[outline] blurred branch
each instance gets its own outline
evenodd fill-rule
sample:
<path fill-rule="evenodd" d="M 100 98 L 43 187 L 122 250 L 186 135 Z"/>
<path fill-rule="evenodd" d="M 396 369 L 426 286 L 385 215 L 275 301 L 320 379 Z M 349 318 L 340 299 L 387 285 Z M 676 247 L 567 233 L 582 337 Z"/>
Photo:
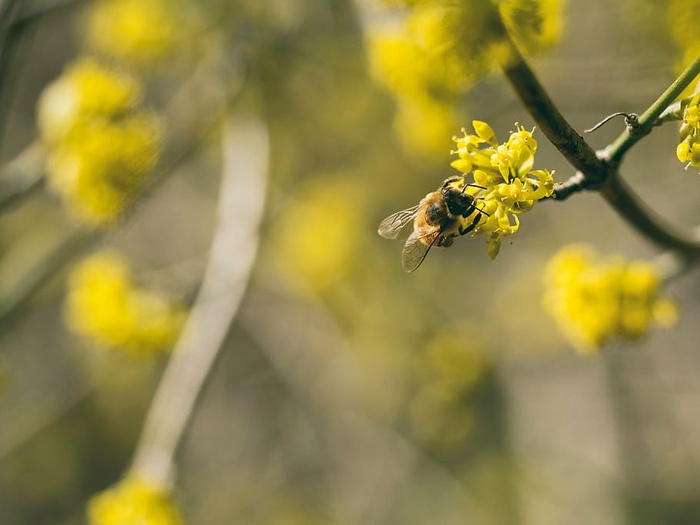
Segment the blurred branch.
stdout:
<path fill-rule="evenodd" d="M 39 189 L 43 183 L 44 164 L 46 152 L 39 142 L 35 142 L 29 146 L 14 159 L 0 169 L 0 215 L 14 208 L 35 191 Z"/>
<path fill-rule="evenodd" d="M 28 26 L 16 23 L 27 0 L 4 0 L 0 5 L 0 146 L 4 143 L 4 135 L 7 128 L 8 116 L 10 112 L 12 91 L 19 76 L 16 71 L 12 71 L 12 65 L 21 65 L 22 61 L 18 59 L 18 54 L 27 51 L 29 46 L 18 46 L 17 42 L 28 28 Z"/>
<path fill-rule="evenodd" d="M 22 8 L 21 12 L 18 13 L 13 21 L 13 25 L 23 25 L 35 22 L 42 17 L 56 12 L 62 9 L 71 8 L 83 3 L 86 3 L 90 0 L 41 0 L 27 3 L 25 0 L 25 4 Z"/>
<path fill-rule="evenodd" d="M 10 457 L 18 451 L 22 446 L 40 434 L 50 431 L 53 426 L 63 418 L 68 416 L 83 407 L 93 389 L 93 385 L 89 383 L 82 384 L 72 384 L 71 388 L 62 390 L 61 395 L 42 400 L 41 410 L 25 410 L 15 411 L 18 417 L 4 418 L 3 432 L 0 436 L 0 461 Z"/>
<path fill-rule="evenodd" d="M 51 278 L 55 273 L 63 268 L 78 254 L 97 238 L 98 233 L 92 230 L 74 229 L 66 235 L 60 243 L 48 255 L 26 270 L 20 275 L 11 291 L 0 298 L 0 328 L 12 320 L 13 314 L 17 314 L 24 305 L 28 302 L 41 286 Z"/>
<path fill-rule="evenodd" d="M 250 276 L 258 245 L 258 227 L 262 217 L 265 200 L 269 142 L 268 131 L 260 116 L 253 116 L 237 112 L 231 114 L 226 122 L 223 137 L 223 174 L 219 202 L 219 224 L 212 243 L 209 262 L 200 289 L 185 327 L 166 369 L 145 422 L 143 432 L 135 453 L 131 469 L 159 484 L 167 484 L 173 473 L 173 459 L 210 371 L 240 304 Z M 248 100 L 244 97 L 240 105 Z"/>
<path fill-rule="evenodd" d="M 22 0 L 3 0 L 0 4 L 0 71 L 4 73 L 4 66 L 7 60 L 7 42 L 11 35 L 11 32 L 15 21 L 22 6 L 23 2 Z M 4 74 L 0 76 L 0 81 L 4 79 Z"/>

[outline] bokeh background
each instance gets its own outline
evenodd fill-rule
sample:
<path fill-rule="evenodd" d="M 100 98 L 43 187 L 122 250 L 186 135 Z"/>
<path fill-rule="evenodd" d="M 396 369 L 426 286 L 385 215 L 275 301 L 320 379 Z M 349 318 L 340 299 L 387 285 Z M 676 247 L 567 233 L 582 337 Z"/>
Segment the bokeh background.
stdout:
<path fill-rule="evenodd" d="M 604 252 L 651 259 L 659 252 L 631 229 L 594 192 L 536 206 L 495 261 L 488 259 L 483 239 L 460 238 L 450 250 L 434 249 L 416 273 L 401 272 L 401 243 L 380 239 L 375 230 L 382 217 L 416 203 L 451 173 L 451 133 L 444 137 L 444 152 L 430 155 L 404 146 L 394 132 L 395 99 L 370 78 L 365 33 L 385 16 L 367 4 L 346 0 L 209 0 L 196 3 L 195 26 L 175 55 L 157 65 L 131 64 L 146 85 L 147 103 L 168 122 L 158 181 L 116 225 L 97 231 L 80 229 L 49 190 L 40 186 L 0 218 L 0 524 L 69 525 L 84 523 L 86 500 L 119 479 L 130 460 L 167 355 L 136 355 L 96 347 L 67 330 L 64 309 L 68 272 L 84 255 L 108 246 L 127 255 L 138 281 L 188 303 L 197 291 L 217 223 L 217 199 L 221 174 L 220 121 L 229 97 L 252 77 L 270 135 L 270 170 L 258 256 L 246 292 L 179 452 L 175 494 L 189 524 L 351 525 L 396 524 L 696 524 L 700 522 L 700 356 L 697 351 L 698 279 L 691 271 L 668 288 L 682 309 L 679 325 L 634 343 L 611 345 L 595 356 L 579 357 L 541 308 L 543 266 L 556 249 L 570 242 L 590 242 Z M 572 126 L 582 131 L 614 111 L 642 112 L 673 80 L 681 55 L 669 33 L 665 2 L 593 1 L 567 3 L 560 44 L 531 63 Z M 89 51 L 90 2 L 34 2 L 11 34 L 11 59 L 2 81 L 2 159 L 8 163 L 37 138 L 36 105 L 41 92 L 73 59 Z M 698 223 L 697 175 L 676 160 L 677 128 L 669 125 L 655 130 L 626 159 L 622 174 L 661 214 L 680 224 Z M 529 129 L 533 124 L 502 77 L 495 73 L 478 81 L 457 103 L 464 127 L 474 119 L 488 121 L 503 141 L 516 121 Z M 536 167 L 554 169 L 560 181 L 574 172 L 538 132 Z M 605 147 L 622 130 L 622 122 L 613 122 L 587 137 L 595 148 Z"/>

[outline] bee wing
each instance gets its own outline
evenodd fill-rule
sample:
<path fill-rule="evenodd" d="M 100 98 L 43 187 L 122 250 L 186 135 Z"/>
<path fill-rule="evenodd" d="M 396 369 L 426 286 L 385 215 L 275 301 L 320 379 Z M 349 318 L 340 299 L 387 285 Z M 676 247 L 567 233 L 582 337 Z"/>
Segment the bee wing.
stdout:
<path fill-rule="evenodd" d="M 382 220 L 378 228 L 378 232 L 381 237 L 389 239 L 406 238 L 412 231 L 414 218 L 419 210 L 420 204 L 395 213 Z"/>
<path fill-rule="evenodd" d="M 407 272 L 413 272 L 420 266 L 430 249 L 439 237 L 438 232 L 436 232 L 432 236 L 418 236 L 414 231 L 408 238 L 404 246 L 402 253 L 402 259 L 403 269 Z"/>

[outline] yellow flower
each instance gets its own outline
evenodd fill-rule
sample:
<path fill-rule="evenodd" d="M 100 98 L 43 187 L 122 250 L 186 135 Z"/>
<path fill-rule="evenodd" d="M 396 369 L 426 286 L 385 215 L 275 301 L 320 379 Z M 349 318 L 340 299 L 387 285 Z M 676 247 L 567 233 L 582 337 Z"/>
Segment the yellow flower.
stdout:
<path fill-rule="evenodd" d="M 60 144 L 75 128 L 86 120 L 118 118 L 135 110 L 142 100 L 142 90 L 135 78 L 123 71 L 107 67 L 92 57 L 84 57 L 67 67 L 61 76 L 43 91 L 38 104 L 38 124 L 44 141 L 50 145 Z"/>
<path fill-rule="evenodd" d="M 455 124 L 452 108 L 458 96 L 464 93 L 475 81 L 493 66 L 493 46 L 497 43 L 498 27 L 502 29 L 496 10 L 489 0 L 464 3 L 444 2 L 421 2 L 411 9 L 403 23 L 390 29 L 377 30 L 368 37 L 371 72 L 375 80 L 394 94 L 397 99 L 399 111 L 394 124 L 407 153 L 437 156 L 443 152 L 437 145 L 443 136 L 452 135 Z"/>
<path fill-rule="evenodd" d="M 561 32 L 562 18 L 561 14 L 563 0 L 499 0 L 498 6 L 505 25 L 513 39 L 520 45 L 523 50 L 531 54 L 537 54 L 547 51 L 559 41 Z"/>
<path fill-rule="evenodd" d="M 159 156 L 161 143 L 161 124 L 155 114 L 140 107 L 141 91 L 139 84 L 132 77 L 108 68 L 91 58 L 85 58 L 67 68 L 63 75 L 43 92 L 39 105 L 39 127 L 47 149 L 47 175 L 50 187 L 60 195 L 70 213 L 80 220 L 93 225 L 105 224 L 116 219 L 144 186 Z"/>
<path fill-rule="evenodd" d="M 506 32 L 510 31 L 514 39 L 527 51 L 541 52 L 551 47 L 558 39 L 561 22 L 561 0 L 475 0 L 456 2 L 452 0 L 404 1 L 409 9 L 403 24 L 388 31 L 378 31 L 370 37 L 370 58 L 375 79 L 399 95 L 429 95 L 438 98 L 453 98 L 468 89 L 473 82 L 501 63 L 507 62 L 509 56 Z"/>
<path fill-rule="evenodd" d="M 561 0 L 473 0 L 461 2 L 450 0 L 398 1 L 408 7 L 403 23 L 388 30 L 377 30 L 368 37 L 371 72 L 376 81 L 394 93 L 398 101 L 399 111 L 395 126 L 405 148 L 411 153 L 435 154 L 438 150 L 434 146 L 440 139 L 443 129 L 452 122 L 451 108 L 459 97 L 478 79 L 500 64 L 506 64 L 510 58 L 512 49 L 507 37 L 507 31 L 526 51 L 541 52 L 552 46 L 559 37 Z M 419 120 L 429 125 L 415 124 Z"/>
<path fill-rule="evenodd" d="M 184 523 L 179 510 L 174 503 L 169 493 L 161 488 L 131 475 L 112 487 L 92 497 L 88 505 L 88 517 L 90 525 L 180 525 Z"/>
<path fill-rule="evenodd" d="M 102 0 L 95 3 L 89 12 L 87 23 L 87 40 L 95 50 L 123 62 L 137 66 L 153 63 L 172 55 L 186 42 L 191 42 L 196 18 L 196 14 L 192 11 L 193 5 L 188 2 L 167 0 Z"/>
<path fill-rule="evenodd" d="M 457 126 L 457 121 L 452 108 L 448 105 L 435 100 L 429 97 L 406 97 L 399 100 L 397 113 L 394 122 L 395 133 L 404 149 L 411 154 L 426 157 L 444 155 L 445 150 L 444 144 L 452 135 Z"/>
<path fill-rule="evenodd" d="M 62 145 L 50 151 L 47 162 L 47 175 L 51 188 L 62 196 L 70 212 L 77 218 L 88 224 L 99 225 L 111 222 L 117 218 L 144 186 L 160 152 L 160 123 L 154 114 L 141 112 L 129 117 L 112 122 L 101 120 L 87 121 L 78 126 Z"/>
<path fill-rule="evenodd" d="M 283 217 L 278 231 L 279 237 L 276 247 L 279 251 L 277 259 L 284 262 L 285 269 L 293 271 L 295 275 L 318 292 L 324 292 L 338 283 L 344 282 L 347 274 L 358 253 L 357 247 L 361 237 L 362 211 L 358 204 L 362 200 L 357 198 L 358 190 L 352 188 L 346 179 L 340 183 L 345 189 L 341 192 L 337 191 L 339 182 L 331 183 L 327 180 L 322 180 L 303 189 L 290 204 Z"/>
<path fill-rule="evenodd" d="M 690 99 L 683 111 L 683 121 L 680 127 L 679 133 L 681 141 L 676 149 L 676 153 L 679 161 L 686 164 L 686 170 L 688 166 L 700 167 L 700 92 Z"/>
<path fill-rule="evenodd" d="M 468 134 L 463 129 L 463 136 L 454 138 L 458 148 L 453 152 L 459 156 L 451 165 L 456 169 L 466 174 L 472 174 L 475 186 L 466 190 L 475 197 L 477 207 L 482 211 L 481 218 L 474 229 L 474 235 L 487 235 L 487 251 L 493 260 L 498 254 L 504 238 L 517 232 L 521 224 L 517 215 L 530 211 L 536 201 L 550 196 L 554 190 L 553 172 L 545 170 L 533 170 L 537 143 L 530 132 L 516 124 L 516 131 L 512 132 L 507 142 L 498 144 L 494 131 L 484 122 L 474 120 L 473 125 L 476 134 Z"/>
<path fill-rule="evenodd" d="M 594 353 L 613 338 L 634 339 L 641 337 L 655 324 L 666 327 L 675 323 L 677 316 L 676 306 L 671 300 L 661 295 L 661 277 L 657 267 L 645 261 L 628 261 L 618 255 L 602 261 L 590 247 L 579 245 L 572 245 L 561 250 L 550 260 L 545 271 L 546 289 L 543 300 L 545 309 L 553 316 L 560 328 L 582 354 Z"/>
<path fill-rule="evenodd" d="M 100 346 L 124 349 L 136 353 L 146 354 L 169 349 L 174 343 L 184 319 L 184 310 L 156 293 L 134 287 L 128 265 L 116 252 L 103 251 L 84 260 L 75 268 L 70 277 L 66 308 L 67 321 L 71 330 Z"/>

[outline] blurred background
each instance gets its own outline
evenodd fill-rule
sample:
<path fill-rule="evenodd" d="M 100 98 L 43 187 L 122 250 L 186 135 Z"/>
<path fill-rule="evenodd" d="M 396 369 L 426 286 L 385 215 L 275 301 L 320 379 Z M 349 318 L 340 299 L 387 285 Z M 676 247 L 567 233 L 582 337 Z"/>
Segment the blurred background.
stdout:
<path fill-rule="evenodd" d="M 68 330 L 64 307 L 71 269 L 85 256 L 108 247 L 128 257 L 135 282 L 189 305 L 200 283 L 217 226 L 223 114 L 240 92 L 253 92 L 270 137 L 269 171 L 258 254 L 245 294 L 177 457 L 176 497 L 188 524 L 374 525 L 481 524 L 700 524 L 700 359 L 696 344 L 700 283 L 693 272 L 673 282 L 670 291 L 682 308 L 679 325 L 632 344 L 611 345 L 595 356 L 579 357 L 541 308 L 542 269 L 555 250 L 570 242 L 590 242 L 603 252 L 652 259 L 658 252 L 634 232 L 596 194 L 579 194 L 563 203 L 545 202 L 523 217 L 521 229 L 491 262 L 483 238 L 460 238 L 450 250 L 434 249 L 416 273 L 401 270 L 401 242 L 380 239 L 375 228 L 386 215 L 413 205 L 455 171 L 450 168 L 453 129 L 444 134 L 442 148 L 421 148 L 395 134 L 396 99 L 371 78 L 366 35 L 385 15 L 368 3 L 345 0 L 220 0 L 164 2 L 181 19 L 153 25 L 172 53 L 155 61 L 146 48 L 119 50 L 119 20 L 100 25 L 92 1 L 24 2 L 5 43 L 0 97 L 1 159 L 8 164 L 37 140 L 37 103 L 44 89 L 79 55 L 110 52 L 144 83 L 145 103 L 164 119 L 164 140 L 156 181 L 126 214 L 107 228 L 85 229 L 68 214 L 56 194 L 40 182 L 0 215 L 0 525 L 70 525 L 84 523 L 86 500 L 120 478 L 128 464 L 167 358 L 165 353 L 140 354 L 99 347 Z M 666 2 L 594 1 L 565 4 L 561 39 L 552 51 L 531 61 L 534 69 L 574 128 L 584 130 L 615 111 L 641 112 L 673 81 L 681 55 L 667 29 Z M 657 128 L 626 159 L 622 174 L 661 214 L 682 225 L 700 222 L 692 170 L 685 172 L 673 153 L 678 142 L 676 125 Z M 503 141 L 517 122 L 529 130 L 533 124 L 503 79 L 495 73 L 479 79 L 456 103 L 461 127 L 476 119 L 487 121 Z M 574 172 L 538 131 L 537 168 L 554 169 L 562 182 Z M 595 148 L 603 148 L 623 130 L 615 120 L 586 138 Z M 132 3 L 134 21 L 144 14 L 151 0 Z"/>

